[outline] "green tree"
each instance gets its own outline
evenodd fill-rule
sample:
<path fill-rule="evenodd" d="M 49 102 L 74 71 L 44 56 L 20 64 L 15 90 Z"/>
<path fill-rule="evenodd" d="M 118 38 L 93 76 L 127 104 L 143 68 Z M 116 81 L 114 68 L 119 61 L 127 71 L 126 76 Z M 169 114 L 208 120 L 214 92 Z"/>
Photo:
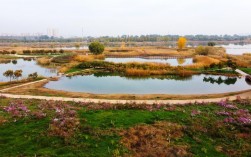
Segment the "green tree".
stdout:
<path fill-rule="evenodd" d="M 216 45 L 216 43 L 214 42 L 208 42 L 208 46 L 212 46 L 212 47 Z"/>
<path fill-rule="evenodd" d="M 90 52 L 96 55 L 98 54 L 102 54 L 103 53 L 105 48 L 104 45 L 98 42 L 94 42 L 90 44 L 89 47 Z"/>
<path fill-rule="evenodd" d="M 38 76 L 37 72 L 34 73 L 28 75 L 29 80 L 30 79 L 36 79 Z"/>
<path fill-rule="evenodd" d="M 22 72 L 24 71 L 20 70 L 16 70 L 14 73 L 14 77 L 18 80 L 19 77 L 22 77 Z"/>
<path fill-rule="evenodd" d="M 208 47 L 200 46 L 198 46 L 195 50 L 196 54 L 201 55 L 207 56 L 209 53 L 209 51 Z"/>
<path fill-rule="evenodd" d="M 9 77 L 11 82 L 11 78 L 12 79 L 14 74 L 13 70 L 8 70 L 6 71 L 2 74 L 6 77 Z"/>

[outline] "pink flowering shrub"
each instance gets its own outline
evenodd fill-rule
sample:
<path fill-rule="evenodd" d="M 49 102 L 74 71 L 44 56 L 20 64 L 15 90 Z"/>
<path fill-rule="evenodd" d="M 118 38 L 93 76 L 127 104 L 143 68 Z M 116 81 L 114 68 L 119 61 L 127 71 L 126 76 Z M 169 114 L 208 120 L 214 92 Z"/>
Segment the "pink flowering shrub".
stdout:
<path fill-rule="evenodd" d="M 219 102 L 218 105 L 223 107 L 227 109 L 238 109 L 238 107 L 232 104 L 230 104 L 227 100 L 223 100 Z"/>
<path fill-rule="evenodd" d="M 67 138 L 71 136 L 75 133 L 76 129 L 77 131 L 79 127 L 79 119 L 77 118 L 77 114 L 75 110 L 72 110 L 63 106 L 64 107 L 55 108 L 56 113 L 55 116 L 51 121 L 49 131 L 49 135 L 63 137 L 63 138 Z"/>
<path fill-rule="evenodd" d="M 224 111 L 220 111 L 215 113 L 218 115 L 225 116 L 229 116 L 233 113 L 225 111 Z"/>
<path fill-rule="evenodd" d="M 15 102 L 11 102 L 9 105 L 9 106 L 3 108 L 4 111 L 8 113 L 13 117 L 15 118 L 19 118 L 28 116 L 28 115 L 30 112 L 30 110 L 24 105 L 22 101 L 13 101 Z"/>

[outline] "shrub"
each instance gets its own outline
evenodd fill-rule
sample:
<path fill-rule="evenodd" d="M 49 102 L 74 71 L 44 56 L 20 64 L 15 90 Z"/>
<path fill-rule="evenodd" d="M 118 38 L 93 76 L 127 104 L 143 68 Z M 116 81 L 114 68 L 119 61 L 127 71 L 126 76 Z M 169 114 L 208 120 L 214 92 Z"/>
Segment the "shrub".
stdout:
<path fill-rule="evenodd" d="M 76 56 L 74 55 L 65 55 L 63 56 L 58 56 L 53 58 L 52 61 L 52 62 L 57 63 L 68 63 Z"/>
<path fill-rule="evenodd" d="M 98 42 L 94 42 L 90 44 L 89 47 L 90 52 L 96 55 L 99 54 L 103 53 L 104 51 L 104 47 L 105 49 L 104 45 Z"/>
<path fill-rule="evenodd" d="M 16 54 L 17 52 L 13 50 L 12 52 L 11 50 L 11 54 Z"/>
<path fill-rule="evenodd" d="M 195 54 L 207 56 L 209 53 L 209 49 L 207 47 L 199 46 L 198 46 L 195 51 L 197 53 Z"/>
<path fill-rule="evenodd" d="M 29 80 L 30 79 L 36 79 L 38 76 L 37 72 L 34 73 L 28 75 Z"/>
<path fill-rule="evenodd" d="M 212 46 L 212 47 L 216 45 L 216 43 L 214 42 L 208 42 L 208 46 Z"/>
<path fill-rule="evenodd" d="M 41 65 L 49 65 L 51 61 L 51 59 L 47 58 L 39 58 L 38 60 L 37 58 L 37 63 Z"/>

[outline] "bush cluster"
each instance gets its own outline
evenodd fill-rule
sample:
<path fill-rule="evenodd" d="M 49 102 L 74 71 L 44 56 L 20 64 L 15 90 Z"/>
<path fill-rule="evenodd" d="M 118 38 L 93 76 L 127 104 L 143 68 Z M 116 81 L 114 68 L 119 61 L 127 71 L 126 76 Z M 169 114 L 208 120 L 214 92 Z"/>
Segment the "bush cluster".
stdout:
<path fill-rule="evenodd" d="M 202 46 L 198 46 L 195 50 L 196 54 L 201 55 L 207 56 L 209 53 L 209 48 L 207 47 Z"/>
<path fill-rule="evenodd" d="M 104 45 L 98 42 L 94 42 L 90 44 L 89 47 L 90 52 L 96 55 L 103 53 L 105 48 Z"/>
<path fill-rule="evenodd" d="M 9 54 L 14 54 L 18 53 L 14 50 L 10 51 L 2 50 L 4 51 L 0 51 L 0 54 L 6 55 Z"/>
<path fill-rule="evenodd" d="M 46 50 L 42 49 L 40 50 L 23 50 L 23 54 L 27 55 L 34 54 L 38 55 L 53 54 L 60 54 L 58 53 L 63 54 L 64 52 L 64 50 L 60 49 L 62 50 Z"/>

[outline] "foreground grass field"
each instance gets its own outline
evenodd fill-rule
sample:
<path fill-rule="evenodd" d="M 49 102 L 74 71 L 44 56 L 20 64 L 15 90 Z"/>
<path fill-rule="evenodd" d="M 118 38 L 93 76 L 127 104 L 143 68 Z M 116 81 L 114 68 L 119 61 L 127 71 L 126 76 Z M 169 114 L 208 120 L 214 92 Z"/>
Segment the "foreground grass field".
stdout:
<path fill-rule="evenodd" d="M 167 104 L 156 104 L 152 105 L 140 104 L 118 104 L 114 105 L 110 104 L 76 103 L 70 102 L 66 103 L 50 101 L 28 100 L 15 100 L 2 97 L 0 100 L 0 152 L 1 156 L 213 156 L 251 156 L 251 101 L 238 98 L 233 103 L 226 100 L 213 104 L 192 104 L 172 106 Z"/>

